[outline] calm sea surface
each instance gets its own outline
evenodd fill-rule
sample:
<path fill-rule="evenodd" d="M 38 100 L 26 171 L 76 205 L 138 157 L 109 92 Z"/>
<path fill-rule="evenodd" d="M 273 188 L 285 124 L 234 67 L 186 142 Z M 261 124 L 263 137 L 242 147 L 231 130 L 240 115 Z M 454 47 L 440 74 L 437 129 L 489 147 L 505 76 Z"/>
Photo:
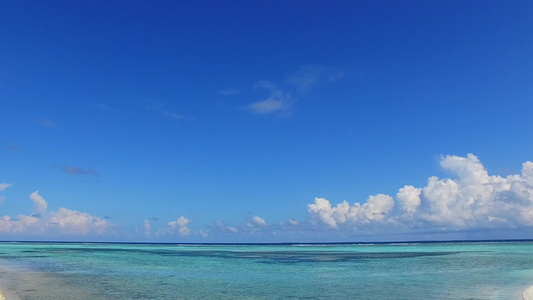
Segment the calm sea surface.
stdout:
<path fill-rule="evenodd" d="M 317 299 L 520 299 L 520 292 L 533 283 L 533 242 L 499 242 L 495 243 L 451 243 L 355 245 L 192 245 L 8 243 L 0 243 L 0 284 L 4 290 L 14 292 L 23 299 Z"/>

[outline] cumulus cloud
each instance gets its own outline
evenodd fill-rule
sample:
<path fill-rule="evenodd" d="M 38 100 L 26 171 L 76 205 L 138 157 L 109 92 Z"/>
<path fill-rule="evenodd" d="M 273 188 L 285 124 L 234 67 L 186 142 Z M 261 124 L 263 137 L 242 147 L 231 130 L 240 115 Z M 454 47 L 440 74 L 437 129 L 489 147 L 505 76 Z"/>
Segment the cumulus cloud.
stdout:
<path fill-rule="evenodd" d="M 9 233 L 13 234 L 13 233 L 17 234 L 31 232 L 35 233 L 36 232 L 42 232 L 44 227 L 38 226 L 39 222 L 39 219 L 31 216 L 20 215 L 15 219 L 8 216 L 4 216 L 0 218 L 0 233 Z"/>
<path fill-rule="evenodd" d="M 172 221 L 168 223 L 168 233 L 176 233 L 181 236 L 187 236 L 191 234 L 191 230 L 186 226 L 190 223 L 190 220 L 182 216 L 180 216 L 177 221 Z"/>
<path fill-rule="evenodd" d="M 258 216 L 255 216 L 251 218 L 249 224 L 253 226 L 264 227 L 267 225 L 266 221 L 262 218 Z"/>
<path fill-rule="evenodd" d="M 109 223 L 106 221 L 97 217 L 92 216 L 86 213 L 76 211 L 65 208 L 59 208 L 59 210 L 55 212 L 51 212 L 50 224 L 59 226 L 59 230 L 64 233 L 79 235 L 91 233 L 103 234 L 109 228 Z"/>
<path fill-rule="evenodd" d="M 221 221 L 216 221 L 212 223 L 211 222 L 210 227 L 214 230 L 212 231 L 220 232 L 224 232 L 235 233 L 239 231 L 238 228 L 234 226 L 230 226 Z"/>
<path fill-rule="evenodd" d="M 441 157 L 440 165 L 443 169 L 451 174 L 453 178 L 440 179 L 435 176 L 429 177 L 425 186 L 420 189 L 410 185 L 400 188 L 394 200 L 391 196 L 381 194 L 370 196 L 364 204 L 356 203 L 352 205 L 345 201 L 333 207 L 329 201 L 323 198 L 316 198 L 314 203 L 308 205 L 308 211 L 313 222 L 332 228 L 337 228 L 341 225 L 359 228 L 369 224 L 384 225 L 414 229 L 436 228 L 446 230 L 458 230 L 484 228 L 513 228 L 533 226 L 533 162 L 524 162 L 521 173 L 504 177 L 489 174 L 478 158 L 471 153 L 464 157 L 449 155 Z"/>
<path fill-rule="evenodd" d="M 38 191 L 36 191 L 30 194 L 30 199 L 33 201 L 35 209 L 39 212 L 45 212 L 47 209 L 48 204 L 47 203 L 42 196 L 40 196 Z"/>
<path fill-rule="evenodd" d="M 18 215 L 16 219 L 9 216 L 4 216 L 0 218 L 0 233 L 13 234 L 31 234 L 29 235 L 43 234 L 47 236 L 61 234 L 75 235 L 96 234 L 100 235 L 107 233 L 111 226 L 109 222 L 82 212 L 76 211 L 60 207 L 58 211 L 52 212 L 47 211 L 48 204 L 44 198 L 36 191 L 30 194 L 30 198 L 33 202 L 37 213 L 33 213 L 29 216 L 23 215 Z"/>
<path fill-rule="evenodd" d="M 300 223 L 296 220 L 291 218 L 291 219 L 288 220 L 288 224 L 294 226 L 298 226 L 299 224 Z"/>
<path fill-rule="evenodd" d="M 346 200 L 334 207 L 332 207 L 330 202 L 323 198 L 315 198 L 315 204 L 308 204 L 308 210 L 312 216 L 326 224 L 332 228 L 336 228 L 338 224 L 349 223 L 361 223 L 380 222 L 385 220 L 386 216 L 390 213 L 394 206 L 394 201 L 392 197 L 382 194 L 369 197 L 366 203 L 363 204 L 357 203 L 351 206 Z"/>
<path fill-rule="evenodd" d="M 418 208 L 421 203 L 420 195 L 422 190 L 421 188 L 416 188 L 412 186 L 408 185 L 399 190 L 396 196 L 401 208 L 405 214 L 410 215 L 414 214 Z"/>
<path fill-rule="evenodd" d="M 144 222 L 144 232 L 147 237 L 150 237 L 151 235 L 151 225 L 150 220 L 146 219 Z"/>

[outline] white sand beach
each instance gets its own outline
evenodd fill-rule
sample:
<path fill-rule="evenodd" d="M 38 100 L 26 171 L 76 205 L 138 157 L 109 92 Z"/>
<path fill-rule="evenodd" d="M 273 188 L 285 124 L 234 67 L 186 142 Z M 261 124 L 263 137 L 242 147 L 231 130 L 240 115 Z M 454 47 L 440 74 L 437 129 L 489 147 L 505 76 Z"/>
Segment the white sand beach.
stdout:
<path fill-rule="evenodd" d="M 21 299 L 16 292 L 16 291 L 11 288 L 10 287 L 9 283 L 6 282 L 6 275 L 7 269 L 3 267 L 5 266 L 0 265 L 0 300 L 7 300 L 5 299 L 12 300 L 19 300 Z"/>
<path fill-rule="evenodd" d="M 2 290 L 0 290 L 0 300 L 19 300 L 21 299 L 15 292 L 8 289 L 2 288 Z"/>
<path fill-rule="evenodd" d="M 522 295 L 522 299 L 525 300 L 533 300 L 533 286 L 531 286 L 525 290 Z"/>

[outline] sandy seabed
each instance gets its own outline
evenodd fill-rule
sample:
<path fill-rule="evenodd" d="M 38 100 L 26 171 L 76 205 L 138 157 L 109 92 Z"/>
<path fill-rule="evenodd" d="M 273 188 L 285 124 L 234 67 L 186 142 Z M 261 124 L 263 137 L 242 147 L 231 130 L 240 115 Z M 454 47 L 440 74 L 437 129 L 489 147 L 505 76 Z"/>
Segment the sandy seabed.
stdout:
<path fill-rule="evenodd" d="M 529 286 L 522 294 L 522 300 L 533 300 L 533 286 Z M 6 297 L 4 295 L 2 292 L 2 290 L 0 290 L 0 300 L 6 300 Z M 8 300 L 20 299 L 18 297 L 11 295 L 11 297 L 7 298 L 7 299 Z"/>

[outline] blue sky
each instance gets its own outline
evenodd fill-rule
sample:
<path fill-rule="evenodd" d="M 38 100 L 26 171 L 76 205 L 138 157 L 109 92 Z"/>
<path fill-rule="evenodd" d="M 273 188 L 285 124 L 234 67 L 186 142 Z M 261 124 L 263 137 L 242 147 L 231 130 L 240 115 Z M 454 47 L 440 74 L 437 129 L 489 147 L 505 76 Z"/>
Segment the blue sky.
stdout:
<path fill-rule="evenodd" d="M 3 130 L 0 139 L 0 239 L 212 242 L 340 241 L 469 238 L 533 238 L 533 186 L 532 159 L 533 33 L 532 1 L 157 1 L 5 1 L 0 6 L 0 125 Z"/>

